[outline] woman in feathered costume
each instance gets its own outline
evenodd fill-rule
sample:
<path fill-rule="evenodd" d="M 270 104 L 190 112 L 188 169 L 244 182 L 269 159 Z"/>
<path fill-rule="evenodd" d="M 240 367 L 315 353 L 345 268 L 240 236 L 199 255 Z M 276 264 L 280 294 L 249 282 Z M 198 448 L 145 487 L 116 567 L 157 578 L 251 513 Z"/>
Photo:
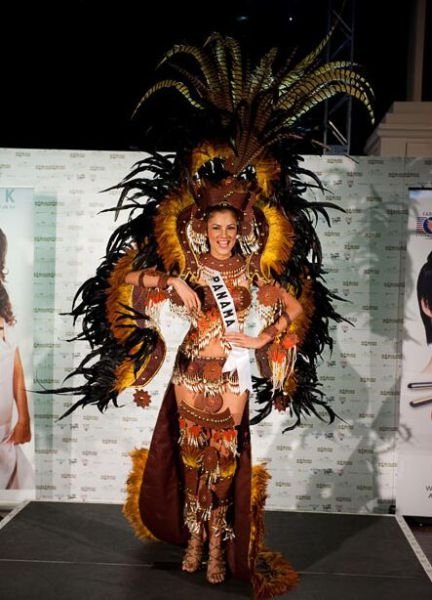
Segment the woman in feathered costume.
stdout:
<path fill-rule="evenodd" d="M 74 318 L 83 317 L 83 330 L 77 337 L 89 341 L 93 349 L 75 372 L 87 378 L 82 386 L 68 389 L 81 397 L 68 412 L 80 405 L 95 404 L 102 410 L 126 388 L 134 386 L 137 400 L 145 403 L 147 392 L 142 390 L 158 370 L 166 354 L 158 319 L 158 310 L 165 301 L 191 325 L 177 353 L 174 370 L 160 410 L 149 450 L 135 450 L 124 512 L 141 537 L 186 545 L 182 568 L 190 573 L 199 569 L 207 552 L 207 580 L 213 584 L 224 581 L 227 566 L 232 575 L 252 581 L 255 597 L 264 598 L 283 593 L 296 582 L 297 575 L 281 555 L 267 550 L 263 543 L 263 511 L 268 475 L 263 466 L 251 467 L 249 425 L 264 419 L 274 407 L 292 417 L 287 430 L 299 424 L 304 414 L 333 420 L 335 415 L 318 388 L 315 363 L 326 345 L 331 345 L 328 329 L 329 319 L 340 319 L 332 306 L 333 297 L 322 282 L 320 245 L 313 226 L 319 212 L 326 216 L 326 205 L 305 201 L 304 175 L 310 175 L 313 186 L 320 186 L 317 177 L 299 167 L 299 158 L 292 149 L 305 135 L 298 120 L 318 104 L 341 92 L 357 97 L 370 111 L 371 88 L 349 62 L 317 63 L 328 38 L 294 68 L 288 63 L 275 72 L 276 49 L 270 50 L 253 69 L 242 57 L 238 41 L 214 33 L 201 48 L 184 45 L 174 46 L 162 60 L 179 72 L 180 78 L 161 80 L 148 90 L 137 108 L 155 94 L 172 87 L 192 108 L 190 127 L 181 139 L 182 148 L 172 156 L 154 153 L 139 163 L 117 187 L 122 190 L 116 211 L 130 210 L 129 220 L 115 231 L 108 244 L 106 257 L 95 276 L 80 288 L 73 311 Z M 246 335 L 243 324 L 255 300 L 261 321 L 254 335 Z M 258 404 L 258 412 L 249 423 L 248 398 L 253 390 Z M 254 350 L 259 377 L 250 375 L 249 348 Z M 182 59 L 192 61 L 193 69 L 182 66 Z"/>

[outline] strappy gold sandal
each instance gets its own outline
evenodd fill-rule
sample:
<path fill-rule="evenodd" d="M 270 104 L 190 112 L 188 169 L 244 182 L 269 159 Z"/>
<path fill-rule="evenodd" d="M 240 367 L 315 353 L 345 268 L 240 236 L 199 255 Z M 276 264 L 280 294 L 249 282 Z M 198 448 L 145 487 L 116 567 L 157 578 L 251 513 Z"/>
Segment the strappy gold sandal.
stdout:
<path fill-rule="evenodd" d="M 207 565 L 207 581 L 214 584 L 222 583 L 225 579 L 226 573 L 226 564 L 224 556 L 224 550 L 222 546 L 221 535 L 214 535 L 210 537 L 209 544 L 209 553 Z"/>
<path fill-rule="evenodd" d="M 197 534 L 195 533 L 190 536 L 185 552 L 182 563 L 182 570 L 191 573 L 196 572 L 201 566 L 202 561 L 203 549 L 204 542 L 202 533 Z"/>

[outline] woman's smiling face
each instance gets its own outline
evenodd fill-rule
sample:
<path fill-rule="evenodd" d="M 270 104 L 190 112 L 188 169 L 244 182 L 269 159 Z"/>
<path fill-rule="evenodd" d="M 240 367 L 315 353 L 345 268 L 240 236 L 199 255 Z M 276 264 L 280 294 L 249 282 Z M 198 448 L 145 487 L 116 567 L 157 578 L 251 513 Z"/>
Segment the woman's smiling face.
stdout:
<path fill-rule="evenodd" d="M 237 220 L 231 210 L 219 210 L 212 213 L 209 217 L 207 223 L 207 229 L 210 248 L 210 254 L 217 259 L 225 259 L 231 256 L 237 237 Z"/>

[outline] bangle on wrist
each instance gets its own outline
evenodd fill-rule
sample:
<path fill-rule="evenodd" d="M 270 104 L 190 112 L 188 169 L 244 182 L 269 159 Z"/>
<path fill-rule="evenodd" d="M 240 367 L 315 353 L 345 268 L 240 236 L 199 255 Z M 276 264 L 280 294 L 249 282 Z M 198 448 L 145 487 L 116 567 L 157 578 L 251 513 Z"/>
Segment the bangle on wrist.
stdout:
<path fill-rule="evenodd" d="M 138 286 L 144 288 L 144 277 L 146 273 L 146 271 L 144 270 L 142 270 L 139 275 L 138 280 Z"/>
<path fill-rule="evenodd" d="M 272 340 L 280 333 L 276 326 L 275 325 L 271 325 L 267 327 L 261 332 L 264 334 L 270 336 L 271 340 Z"/>
<path fill-rule="evenodd" d="M 159 276 L 158 280 L 157 287 L 161 289 L 165 289 L 168 287 L 168 283 L 169 275 L 164 273 L 161 273 Z"/>
<path fill-rule="evenodd" d="M 281 317 L 284 317 L 286 319 L 287 323 L 285 329 L 288 329 L 290 325 L 292 322 L 292 320 L 288 313 L 285 310 L 281 315 Z"/>

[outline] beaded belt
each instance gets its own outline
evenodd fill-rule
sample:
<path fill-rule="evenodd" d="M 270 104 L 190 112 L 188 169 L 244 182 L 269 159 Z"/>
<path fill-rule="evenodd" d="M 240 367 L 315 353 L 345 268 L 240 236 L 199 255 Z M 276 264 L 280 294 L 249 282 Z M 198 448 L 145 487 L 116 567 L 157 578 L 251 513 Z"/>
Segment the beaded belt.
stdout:
<path fill-rule="evenodd" d="M 234 422 L 230 410 L 226 409 L 219 413 L 209 414 L 209 413 L 198 409 L 189 405 L 182 401 L 179 407 L 179 415 L 195 423 L 204 427 L 210 427 L 213 429 L 226 429 L 234 427 Z"/>

